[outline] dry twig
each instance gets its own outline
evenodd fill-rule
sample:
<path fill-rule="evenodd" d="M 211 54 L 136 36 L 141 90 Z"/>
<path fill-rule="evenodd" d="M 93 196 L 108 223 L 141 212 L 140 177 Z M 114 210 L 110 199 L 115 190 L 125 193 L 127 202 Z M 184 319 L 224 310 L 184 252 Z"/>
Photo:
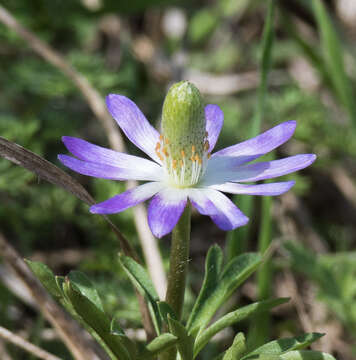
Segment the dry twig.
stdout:
<path fill-rule="evenodd" d="M 14 344 L 30 353 L 35 356 L 41 359 L 46 360 L 61 360 L 61 359 L 36 346 L 31 343 L 30 343 L 21 337 L 4 328 L 0 326 L 0 337 L 13 344 Z"/>
<path fill-rule="evenodd" d="M 94 350 L 94 344 L 83 335 L 83 331 L 74 320 L 71 319 L 68 315 L 48 294 L 34 276 L 17 252 L 8 242 L 0 232 L 0 252 L 6 264 L 12 269 L 25 285 L 29 291 L 44 315 L 57 331 L 66 345 L 73 355 L 76 360 L 98 360 L 104 357 L 99 357 Z"/>

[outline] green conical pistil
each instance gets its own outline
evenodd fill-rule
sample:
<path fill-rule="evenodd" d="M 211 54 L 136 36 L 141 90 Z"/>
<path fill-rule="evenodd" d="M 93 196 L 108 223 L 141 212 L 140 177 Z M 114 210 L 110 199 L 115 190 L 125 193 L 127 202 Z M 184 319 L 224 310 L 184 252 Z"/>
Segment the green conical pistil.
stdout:
<path fill-rule="evenodd" d="M 162 135 L 156 149 L 157 154 L 163 161 L 169 175 L 169 180 L 175 185 L 179 187 L 187 187 L 196 184 L 199 180 L 205 168 L 208 155 L 209 144 L 207 140 L 206 123 L 202 98 L 198 89 L 192 84 L 187 81 L 182 81 L 172 86 L 169 90 L 164 102 L 162 117 Z"/>

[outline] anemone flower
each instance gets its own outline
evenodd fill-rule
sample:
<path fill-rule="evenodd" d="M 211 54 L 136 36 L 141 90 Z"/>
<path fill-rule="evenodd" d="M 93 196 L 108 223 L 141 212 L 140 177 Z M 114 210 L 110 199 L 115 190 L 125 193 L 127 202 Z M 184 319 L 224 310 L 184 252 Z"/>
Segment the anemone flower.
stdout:
<path fill-rule="evenodd" d="M 289 181 L 248 184 L 289 174 L 309 166 L 317 157 L 313 154 L 301 154 L 277 160 L 249 163 L 273 150 L 290 139 L 294 132 L 296 125 L 296 121 L 286 121 L 253 138 L 212 153 L 223 124 L 223 111 L 216 105 L 209 105 L 202 107 L 197 89 L 189 82 L 182 82 L 173 86 L 167 96 L 163 107 L 162 134 L 153 128 L 133 101 L 122 95 L 111 94 L 105 99 L 109 111 L 129 140 L 152 159 L 151 160 L 115 151 L 92 144 L 82 139 L 65 136 L 62 139 L 66 147 L 76 158 L 65 155 L 58 155 L 59 160 L 67 167 L 83 175 L 120 181 L 131 180 L 144 181 L 145 183 L 90 207 L 90 212 L 101 214 L 118 213 L 152 198 L 148 207 L 148 223 L 153 234 L 159 238 L 171 232 L 183 212 L 188 201 L 202 214 L 210 216 L 217 226 L 225 231 L 234 229 L 247 223 L 248 219 L 224 193 L 271 196 L 283 194 L 294 185 L 295 181 Z M 171 126 L 165 125 L 164 118 L 178 116 L 178 122 L 187 118 L 186 127 L 179 127 L 176 122 Z M 193 86 L 193 105 L 199 110 L 184 112 L 187 108 L 179 107 L 187 98 L 191 102 Z M 192 128 L 189 116 L 199 117 L 201 111 L 201 116 L 198 125 Z M 179 106 L 173 105 L 174 100 Z"/>

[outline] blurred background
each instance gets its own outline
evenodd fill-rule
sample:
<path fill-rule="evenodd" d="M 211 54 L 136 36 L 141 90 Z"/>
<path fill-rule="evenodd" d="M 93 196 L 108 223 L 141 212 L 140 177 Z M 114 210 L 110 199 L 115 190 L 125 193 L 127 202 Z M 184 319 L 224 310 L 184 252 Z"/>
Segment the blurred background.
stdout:
<path fill-rule="evenodd" d="M 274 22 L 275 35 L 265 108 L 261 126 L 261 131 L 287 120 L 295 119 L 298 123 L 295 137 L 277 150 L 276 157 L 312 152 L 319 156 L 313 167 L 289 176 L 298 182 L 291 192 L 275 199 L 268 207 L 269 222 L 267 232 L 273 251 L 265 294 L 272 296 L 291 296 L 291 301 L 275 310 L 257 335 L 265 340 L 311 331 L 328 334 L 314 345 L 315 349 L 333 353 L 339 359 L 352 360 L 356 355 L 356 189 L 355 185 L 356 157 L 356 2 L 352 0 L 331 0 L 317 2 L 325 6 L 320 8 L 308 0 L 279 0 L 277 4 Z M 267 11 L 266 2 L 257 0 L 201 0 L 197 1 L 135 0 L 126 1 L 100 0 L 47 1 L 43 0 L 0 0 L 1 12 L 4 8 L 37 37 L 64 56 L 66 63 L 81 73 L 103 97 L 109 93 L 123 94 L 134 100 L 152 124 L 158 126 L 165 93 L 172 82 L 188 79 L 200 89 L 206 102 L 218 104 L 224 111 L 225 121 L 217 149 L 250 137 L 260 78 L 261 39 Z M 108 313 L 118 315 L 124 326 L 140 337 L 140 318 L 134 293 L 117 262 L 118 241 L 102 219 L 89 213 L 88 206 L 63 190 L 40 180 L 31 173 L 0 158 L 0 232 L 25 257 L 44 262 L 58 274 L 62 275 L 75 268 L 86 272 L 98 287 Z M 76 136 L 105 147 L 111 146 L 107 134 L 73 80 L 34 51 L 29 40 L 19 36 L 0 20 L 0 135 L 29 149 L 59 166 L 57 154 L 66 152 L 60 139 L 62 135 Z M 262 221 L 267 211 L 260 199 L 251 199 L 235 198 L 236 204 L 246 210 L 251 220 L 247 227 L 230 234 L 220 231 L 208 218 L 193 214 L 189 287 L 186 306 L 188 312 L 201 284 L 206 252 L 213 243 L 218 243 L 230 258 L 242 251 L 260 249 L 259 238 L 267 226 Z M 0 261 L 0 325 L 65 358 L 71 357 L 46 321 Z M 124 184 L 73 174 L 89 191 L 98 202 L 125 190 Z M 201 355 L 201 359 L 211 359 L 229 344 L 237 330 L 256 332 L 247 322 L 223 334 Z M 230 303 L 231 308 L 254 301 L 262 295 L 255 277 L 246 283 Z M 131 210 L 111 218 L 141 253 Z M 34 359 L 30 355 L 0 339 L 0 359 Z M 164 267 L 168 267 L 169 237 L 159 241 Z M 126 143 L 129 152 L 138 153 L 136 148 Z"/>

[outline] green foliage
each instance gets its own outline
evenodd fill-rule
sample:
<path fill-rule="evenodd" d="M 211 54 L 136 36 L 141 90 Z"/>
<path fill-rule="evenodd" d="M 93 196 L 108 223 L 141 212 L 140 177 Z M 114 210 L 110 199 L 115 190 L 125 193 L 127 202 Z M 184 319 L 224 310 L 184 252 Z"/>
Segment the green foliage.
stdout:
<path fill-rule="evenodd" d="M 177 345 L 177 348 L 182 360 L 193 360 L 194 350 L 194 340 L 195 342 L 194 336 L 188 334 L 188 332 L 184 326 L 178 321 L 168 316 L 168 320 L 169 328 L 170 332 L 177 337 L 179 341 Z"/>
<path fill-rule="evenodd" d="M 195 345 L 195 353 L 197 354 L 209 341 L 213 336 L 225 328 L 231 326 L 240 321 L 244 320 L 249 317 L 262 313 L 267 312 L 272 308 L 288 301 L 288 298 L 282 298 L 276 299 L 262 301 L 251 304 L 240 308 L 223 316 L 209 327 L 205 331 L 198 335 Z"/>
<path fill-rule="evenodd" d="M 170 348 L 176 344 L 178 340 L 175 336 L 169 333 L 164 333 L 153 340 L 147 345 L 143 352 L 139 355 L 137 359 L 140 360 L 148 359 L 154 357 L 158 354 Z"/>
<path fill-rule="evenodd" d="M 343 50 L 334 27 L 324 6 L 321 0 L 312 0 L 312 6 L 317 22 L 321 39 L 321 45 L 326 68 L 328 74 L 338 96 L 348 112 L 351 120 L 355 126 L 356 120 L 356 105 L 354 99 L 355 96 L 348 78 L 345 71 L 345 64 L 343 56 Z"/>
<path fill-rule="evenodd" d="M 159 298 L 153 284 L 146 271 L 143 267 L 131 258 L 127 256 L 120 254 L 119 259 L 120 263 L 123 268 L 135 287 L 144 295 L 148 302 L 149 308 L 155 327 L 155 329 L 158 335 L 161 333 L 161 327 L 162 323 L 161 316 L 158 305 Z"/>
<path fill-rule="evenodd" d="M 324 301 L 328 306 L 338 317 L 353 334 L 356 329 L 356 308 L 355 304 L 356 294 L 355 278 L 356 272 L 355 258 L 356 256 L 355 252 L 341 253 L 334 255 L 320 255 L 316 256 L 301 245 L 290 242 L 286 242 L 285 246 L 289 253 L 291 265 L 294 270 L 303 274 L 318 285 L 319 289 L 319 296 L 320 300 Z"/>
<path fill-rule="evenodd" d="M 225 353 L 222 359 L 223 360 L 232 360 L 239 359 L 246 350 L 245 338 L 243 334 L 244 333 L 238 333 L 235 337 L 232 345 Z"/>
<path fill-rule="evenodd" d="M 307 334 L 297 337 L 281 339 L 273 341 L 261 346 L 254 351 L 250 352 L 241 359 L 243 360 L 254 359 L 258 355 L 281 355 L 288 352 L 296 350 L 300 350 L 305 348 L 325 334 L 314 333 L 310 333 L 312 334 Z"/>
<path fill-rule="evenodd" d="M 58 299 L 60 299 L 63 295 L 61 289 L 61 287 L 59 287 L 54 275 L 52 271 L 44 264 L 39 262 L 35 262 L 28 260 L 26 260 L 27 265 L 29 266 L 31 270 L 34 274 L 41 282 L 48 292 L 54 297 Z"/>
<path fill-rule="evenodd" d="M 224 267 L 222 271 L 218 273 L 218 280 L 213 287 L 207 273 L 206 273 L 201 292 L 198 297 L 198 301 L 194 306 L 188 321 L 188 328 L 189 332 L 195 335 L 201 332 L 209 322 L 212 317 L 218 309 L 232 294 L 257 268 L 261 262 L 261 257 L 257 254 L 252 253 L 241 255 L 233 259 Z M 215 257 L 215 251 L 210 251 L 211 257 L 207 256 L 206 269 L 209 269 L 208 265 L 211 261 L 215 263 L 214 266 L 217 270 L 219 267 L 220 256 Z"/>

